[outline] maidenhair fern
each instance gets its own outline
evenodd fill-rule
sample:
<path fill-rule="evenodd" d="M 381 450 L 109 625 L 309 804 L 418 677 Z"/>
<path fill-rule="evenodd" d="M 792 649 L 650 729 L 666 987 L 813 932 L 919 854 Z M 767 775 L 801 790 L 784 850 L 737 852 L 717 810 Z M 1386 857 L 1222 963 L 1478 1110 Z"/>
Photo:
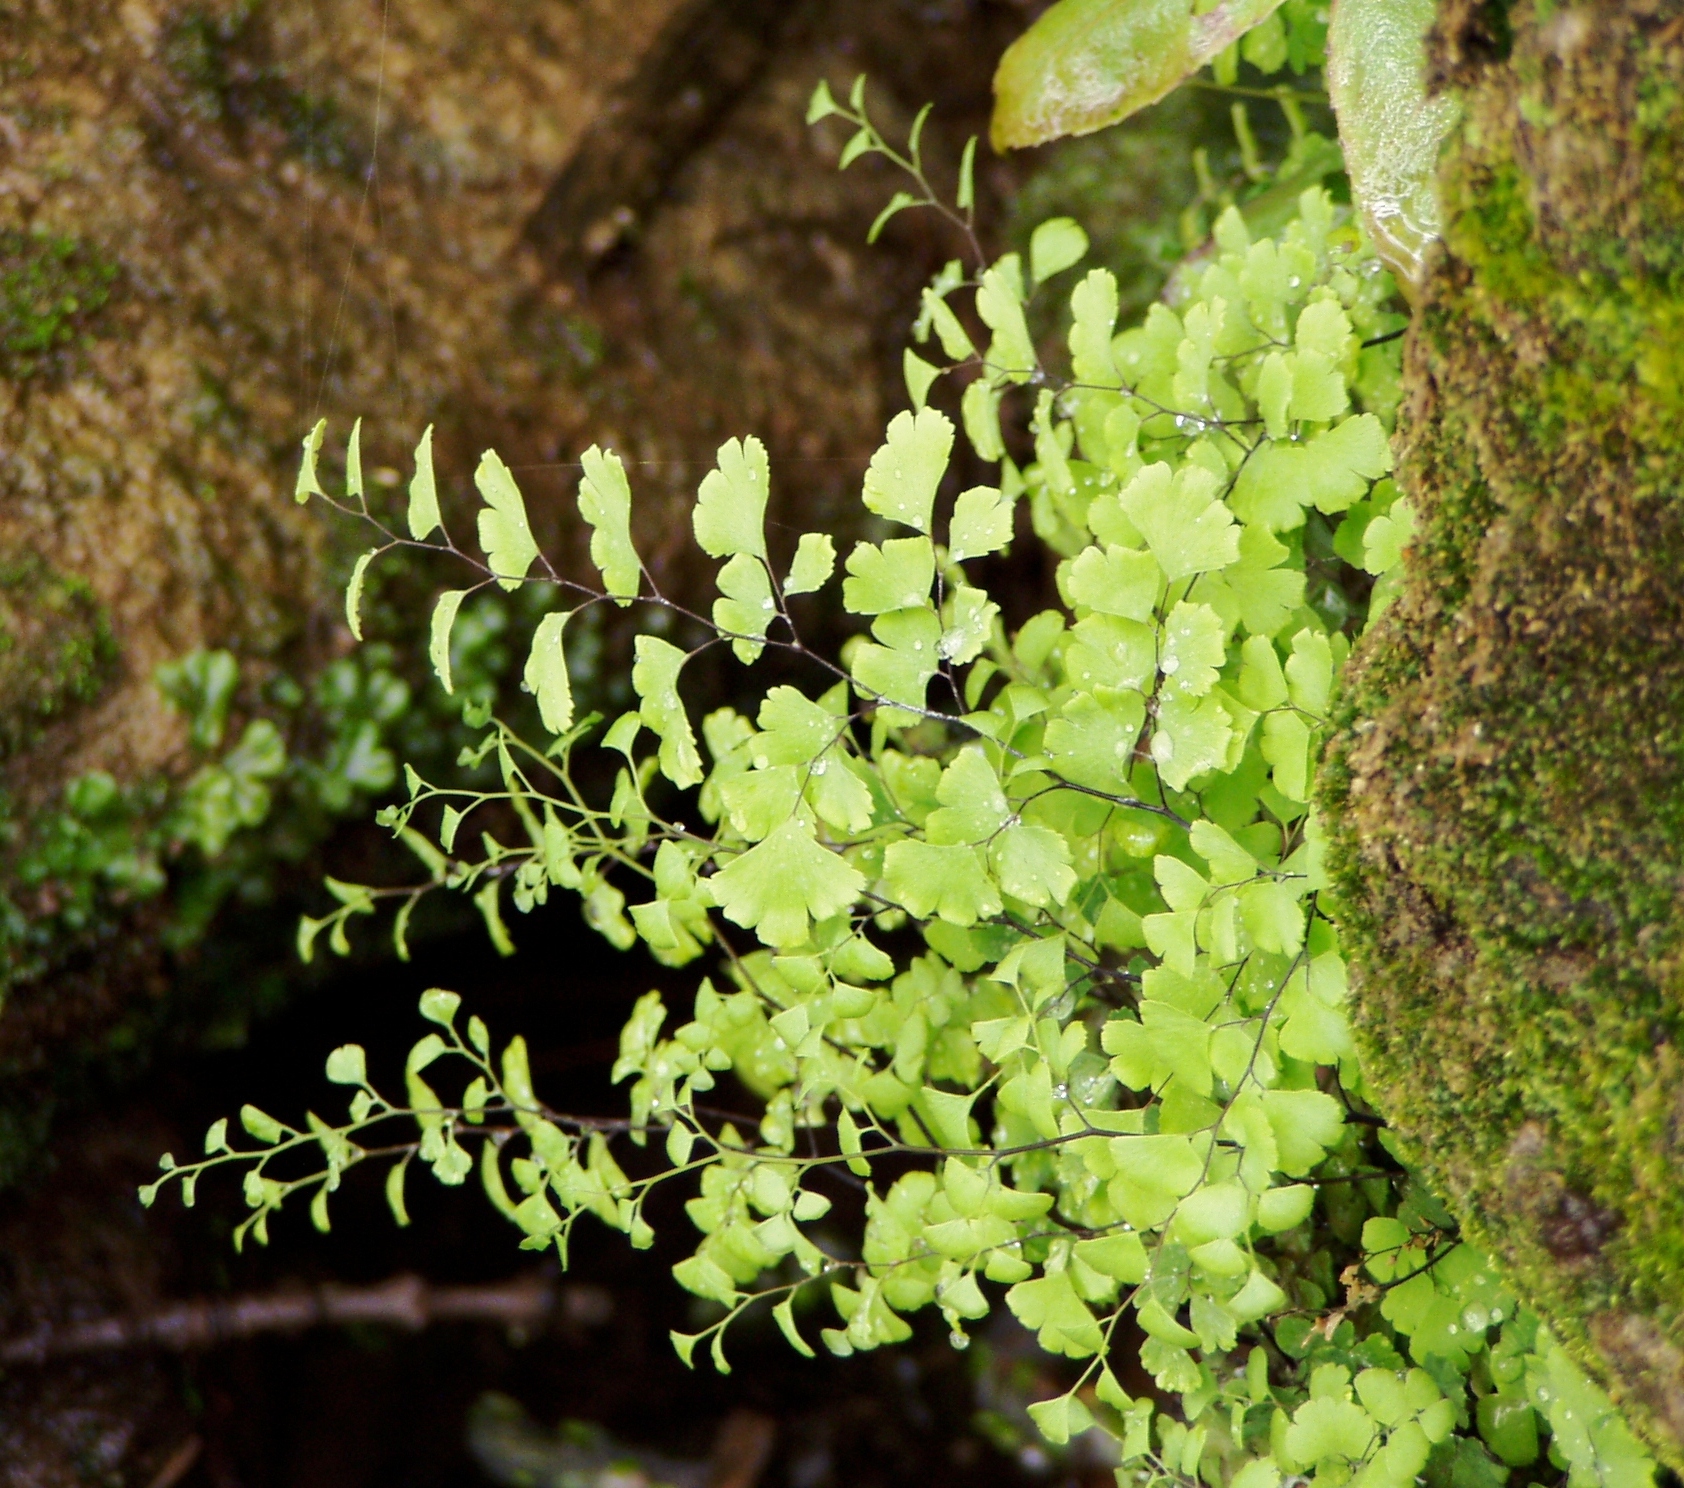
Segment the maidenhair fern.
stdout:
<path fill-rule="evenodd" d="M 425 883 L 397 891 L 333 883 L 338 909 L 303 926 L 302 949 L 396 896 L 399 947 L 414 899 L 436 885 L 473 896 L 500 945 L 505 918 L 565 890 L 611 942 L 708 970 L 677 1015 L 651 991 L 627 1021 L 613 1077 L 631 1085 L 624 1119 L 570 1117 L 543 1102 L 520 1036 L 498 1039 L 448 991 L 427 992 L 401 1098 L 372 1086 L 359 1047 L 335 1050 L 326 1074 L 352 1092 L 348 1116 L 293 1126 L 246 1106 L 242 1149 L 217 1122 L 202 1159 L 168 1169 L 143 1195 L 224 1167 L 243 1171 L 251 1235 L 296 1194 L 322 1229 L 344 1172 L 381 1162 L 398 1222 L 412 1166 L 454 1186 L 473 1175 L 530 1248 L 561 1251 L 584 1214 L 649 1246 L 646 1200 L 657 1183 L 685 1183 L 697 1244 L 674 1274 L 718 1311 L 703 1332 L 673 1338 L 686 1360 L 702 1342 L 723 1370 L 730 1327 L 749 1307 L 768 1306 L 796 1351 L 847 1354 L 905 1340 L 918 1309 L 938 1308 L 956 1344 L 1001 1305 L 1072 1366 L 1073 1385 L 1031 1412 L 1049 1442 L 1096 1430 L 1114 1441 L 1120 1483 L 1359 1484 L 1637 1483 L 1650 1469 L 1617 1417 L 1397 1159 L 1370 1108 L 1343 1008 L 1347 980 L 1310 792 L 1331 695 L 1352 634 L 1388 600 L 1412 516 L 1388 477 L 1401 321 L 1390 276 L 1326 193 L 1309 189 L 1282 234 L 1254 239 L 1237 209 L 1222 215 L 1209 257 L 1182 269 L 1177 298 L 1119 330 L 1115 279 L 1096 266 L 1069 287 L 1068 362 L 1043 364 L 1024 307 L 1086 256 L 1081 228 L 1064 218 L 1041 226 L 1028 256 L 945 270 L 926 293 L 906 371 L 913 407 L 896 415 L 863 480 L 862 503 L 879 526 L 838 564 L 830 536 L 807 532 L 786 556 L 767 540 L 770 460 L 756 438 L 727 441 L 692 510 L 696 542 L 722 565 L 710 616 L 661 595 L 632 543 L 630 480 L 614 451 L 586 450 L 578 499 L 598 577 L 559 574 L 538 550 L 515 477 L 493 452 L 477 468 L 479 559 L 450 537 L 428 438 L 421 440 L 405 530 L 367 503 L 354 431 L 340 500 L 377 533 L 347 595 L 353 630 L 366 567 L 397 546 L 441 551 L 468 575 L 433 610 L 430 654 L 448 691 L 451 629 L 464 598 L 487 586 L 543 585 L 554 601 L 533 631 L 525 675 L 544 732 L 529 739 L 474 704 L 482 740 L 463 763 L 496 762 L 498 790 L 408 777 L 408 799 L 381 816 L 426 865 Z M 571 617 L 608 603 L 665 619 L 636 638 L 634 709 L 611 721 L 575 717 L 566 655 Z M 1055 554 L 1061 604 L 1007 633 L 980 562 L 1018 540 L 1022 509 Z M 686 664 L 721 646 L 746 665 L 775 650 L 798 680 L 692 722 Z M 803 644 L 803 596 L 835 591 L 862 629 L 835 658 Z M 1154 1392 L 1136 1397 L 1121 1384 L 1118 1349 L 1135 1337 Z M 619 758 L 611 789 L 595 795 L 575 763 L 601 750 Z M 960 431 L 995 481 L 954 490 Z M 847 1184 L 864 1185 L 864 1226 L 850 1233 L 830 1211 Z M 877 150 L 858 89 L 846 110 L 821 90 L 813 114 L 844 113 Z M 321 497 L 319 427 L 307 442 L 299 498 Z M 947 388 L 960 419 L 929 401 Z"/>

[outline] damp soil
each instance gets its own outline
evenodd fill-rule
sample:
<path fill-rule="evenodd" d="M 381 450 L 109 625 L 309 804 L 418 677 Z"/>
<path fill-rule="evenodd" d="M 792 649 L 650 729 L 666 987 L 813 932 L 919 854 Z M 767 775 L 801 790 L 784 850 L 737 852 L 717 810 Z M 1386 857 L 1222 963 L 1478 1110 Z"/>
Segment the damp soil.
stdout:
<path fill-rule="evenodd" d="M 414 1332 L 365 1325 L 259 1337 L 184 1355 L 139 1351 L 86 1356 L 15 1369 L 0 1379 L 0 1482 L 24 1488 L 178 1482 L 185 1488 L 360 1488 L 491 1484 L 467 1446 L 468 1411 L 489 1390 L 515 1398 L 545 1428 L 565 1419 L 596 1423 L 623 1445 L 703 1461 L 728 1414 L 746 1409 L 771 1420 L 776 1437 L 760 1484 L 806 1488 L 1079 1481 L 1079 1466 L 1050 1462 L 1017 1431 L 1023 1404 L 1058 1387 L 1026 1334 L 1000 1319 L 959 1353 L 936 1316 L 922 1318 L 911 1344 L 852 1359 L 798 1359 L 766 1318 L 751 1318 L 730 1334 L 730 1376 L 681 1364 L 667 1337 L 710 1321 L 669 1274 L 694 1237 L 675 1191 L 651 1211 L 658 1243 L 641 1254 L 588 1220 L 577 1230 L 558 1305 L 537 1336 L 517 1340 L 495 1325 L 445 1324 Z M 410 1227 L 393 1225 L 376 1172 L 352 1174 L 334 1205 L 332 1233 L 317 1234 L 301 1206 L 279 1218 L 268 1246 L 234 1253 L 229 1232 L 245 1211 L 233 1181 L 206 1182 L 191 1212 L 169 1196 L 148 1212 L 133 1197 L 163 1151 L 193 1152 L 209 1122 L 248 1101 L 295 1121 L 309 1104 L 329 1114 L 344 1095 L 320 1077 L 324 1055 L 340 1041 L 364 1042 L 376 1083 L 400 1081 L 403 1054 L 422 1029 L 415 1000 L 429 984 L 455 987 L 500 1039 L 524 1031 L 534 1049 L 534 1076 L 547 1103 L 571 1112 L 619 1114 L 625 1097 L 608 1082 L 618 1030 L 638 994 L 663 983 L 679 1007 L 695 981 L 604 945 L 562 904 L 522 921 L 520 953 L 500 961 L 474 933 L 432 941 L 411 964 L 354 968 L 293 1006 L 242 1050 L 173 1064 L 142 1089 L 88 1111 L 61 1131 L 34 1181 L 0 1199 L 0 1337 L 98 1316 L 136 1315 L 168 1302 L 317 1286 L 373 1284 L 408 1271 L 436 1284 L 489 1284 L 556 1264 L 518 1248 L 516 1232 L 493 1212 L 474 1184 L 446 1191 L 422 1173 L 409 1182 Z M 824 1307 L 806 1322 L 809 1335 L 828 1323 Z"/>

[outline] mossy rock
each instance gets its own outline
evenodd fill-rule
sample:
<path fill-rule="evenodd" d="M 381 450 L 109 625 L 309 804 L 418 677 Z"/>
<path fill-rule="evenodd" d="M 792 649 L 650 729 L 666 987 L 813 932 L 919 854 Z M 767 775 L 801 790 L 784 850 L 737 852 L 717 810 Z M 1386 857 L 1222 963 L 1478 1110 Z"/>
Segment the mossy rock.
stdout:
<path fill-rule="evenodd" d="M 33 743 L 43 725 L 97 696 L 114 671 L 117 654 L 107 615 L 84 580 L 54 572 L 40 557 L 27 554 L 0 568 L 0 760 Z"/>
<path fill-rule="evenodd" d="M 1451 1201 L 1471 1238 L 1488 1249 L 1670 1465 L 1684 1465 L 1684 500 L 1684 37 L 1674 7 L 1649 4 L 1480 6 L 1444 3 L 1432 43 L 1437 74 L 1465 93 L 1463 121 L 1441 167 L 1447 232 L 1423 286 L 1407 356 L 1400 476 L 1420 515 L 1403 591 L 1355 653 L 1321 786 L 1348 938 L 1355 958 L 1354 1015 L 1376 1097 L 1404 1148 Z"/>
<path fill-rule="evenodd" d="M 64 366 L 66 353 L 92 334 L 109 299 L 119 269 L 75 236 L 13 229 L 0 231 L 0 376 L 19 380 Z"/>
<path fill-rule="evenodd" d="M 410 452 L 429 423 L 452 530 L 471 530 L 471 474 L 483 449 L 496 446 L 519 473 L 536 533 L 563 566 L 587 563 L 573 461 L 592 442 L 615 446 L 633 467 L 639 543 L 665 594 L 700 599 L 713 574 L 683 535 L 698 484 L 724 438 L 759 431 L 774 448 L 776 531 L 836 526 L 902 389 L 899 344 L 922 282 L 957 247 L 928 222 L 896 222 L 893 249 L 867 247 L 866 230 L 898 180 L 879 161 L 833 170 L 841 141 L 803 124 L 805 100 L 821 74 L 840 87 L 867 69 L 884 124 L 904 130 L 926 97 L 938 103 L 925 148 L 950 159 L 986 119 L 990 65 L 1018 23 L 1006 7 L 966 0 L 935 20 L 918 0 L 590 0 L 524 9 L 493 0 L 413 0 L 392 12 L 282 0 L 67 0 L 18 12 L 0 77 L 9 188 L 0 198 L 0 1182 L 15 1146 L 5 1111 L 35 1111 L 78 1070 L 141 1058 L 168 1025 L 242 1026 L 235 1006 L 277 961 L 289 969 L 295 913 L 318 902 L 321 845 L 340 824 L 367 819 L 399 756 L 454 769 L 451 721 L 425 662 L 425 613 L 448 568 L 382 562 L 364 597 L 364 634 L 391 647 L 378 663 L 345 626 L 341 587 L 367 534 L 291 500 L 301 435 L 324 413 L 332 426 L 323 477 L 337 490 L 342 440 L 359 414 L 371 502 L 400 525 Z M 238 666 L 223 737 L 212 745 L 158 685 L 159 670 L 216 656 Z M 514 702 L 533 615 L 512 607 L 502 617 L 465 615 L 457 637 L 478 631 L 485 679 Z M 625 234 L 585 256 L 546 228 L 545 203 L 571 210 L 592 181 L 627 194 L 601 204 Z M 257 719 L 285 740 L 286 774 L 207 779 Z M 275 960 L 239 973 L 217 943 L 216 907 L 272 894 L 269 924 L 224 932 Z M 623 695 L 629 638 L 607 625 L 578 634 L 575 653 Z M 194 960 L 219 966 L 228 1005 L 205 1017 L 176 998 Z M 178 806 L 196 790 L 224 819 L 176 833 Z M 1002 177 L 978 184 L 985 216 Z M 246 756 L 268 770 L 274 741 Z"/>

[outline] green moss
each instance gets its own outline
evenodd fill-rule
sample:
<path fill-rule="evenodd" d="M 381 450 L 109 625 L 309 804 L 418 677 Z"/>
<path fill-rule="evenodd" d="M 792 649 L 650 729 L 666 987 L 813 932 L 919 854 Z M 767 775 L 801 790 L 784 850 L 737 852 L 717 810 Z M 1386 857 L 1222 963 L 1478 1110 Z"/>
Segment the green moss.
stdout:
<path fill-rule="evenodd" d="M 1402 1141 L 1578 1357 L 1609 1383 L 1637 1426 L 1673 1466 L 1684 1464 L 1684 755 L 1684 429 L 1671 369 L 1684 313 L 1671 264 L 1684 237 L 1684 209 L 1666 223 L 1640 194 L 1651 143 L 1684 132 L 1684 109 L 1651 107 L 1684 63 L 1684 41 L 1651 39 L 1640 17 L 1599 18 L 1596 44 L 1559 60 L 1572 35 L 1517 6 L 1512 63 L 1488 65 L 1466 100 L 1466 127 L 1446 163 L 1447 249 L 1427 283 L 1408 362 L 1401 476 L 1422 516 L 1405 590 L 1356 655 L 1322 787 L 1357 971 L 1354 1014 L 1380 1101 Z M 1557 140 L 1596 130 L 1606 168 L 1590 173 L 1540 148 L 1535 120 L 1547 117 Z"/>
<path fill-rule="evenodd" d="M 46 724 L 96 697 L 116 666 L 117 652 L 105 612 L 83 580 L 57 573 L 38 557 L 27 555 L 0 567 L 0 759 L 28 746 Z"/>
<path fill-rule="evenodd" d="M 80 240 L 70 236 L 0 230 L 0 376 L 19 381 L 62 361 L 64 354 L 97 330 L 100 312 L 107 304 L 119 270 Z"/>

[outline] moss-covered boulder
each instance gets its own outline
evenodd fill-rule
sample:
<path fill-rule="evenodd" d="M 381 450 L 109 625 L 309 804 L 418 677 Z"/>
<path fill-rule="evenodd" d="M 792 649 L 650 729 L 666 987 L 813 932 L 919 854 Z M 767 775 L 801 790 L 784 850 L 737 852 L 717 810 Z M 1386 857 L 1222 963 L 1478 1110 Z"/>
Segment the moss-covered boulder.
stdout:
<path fill-rule="evenodd" d="M 1420 519 L 1403 591 L 1354 656 L 1323 783 L 1341 899 L 1357 964 L 1355 1015 L 1378 1102 L 1405 1148 L 1452 1201 L 1472 1239 L 1489 1249 L 1669 1463 L 1684 1467 L 1684 29 L 1675 6 L 1647 0 L 1600 4 L 1444 2 L 1430 44 L 1438 78 L 1464 95 L 1463 119 L 1441 166 L 1446 238 L 1428 270 L 1407 352 L 1408 399 L 1400 430 L 1401 476 Z"/>

